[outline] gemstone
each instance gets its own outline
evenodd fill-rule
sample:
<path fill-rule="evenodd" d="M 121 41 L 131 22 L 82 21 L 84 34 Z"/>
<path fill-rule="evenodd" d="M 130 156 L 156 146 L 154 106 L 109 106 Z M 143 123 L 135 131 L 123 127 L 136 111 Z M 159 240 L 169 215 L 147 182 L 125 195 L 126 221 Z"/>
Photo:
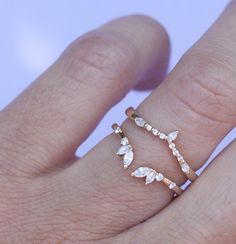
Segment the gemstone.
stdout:
<path fill-rule="evenodd" d="M 182 164 L 181 167 L 182 171 L 185 173 L 189 173 L 190 167 L 189 166 L 186 162 Z"/>
<path fill-rule="evenodd" d="M 176 187 L 176 183 L 172 182 L 169 184 L 169 189 L 174 189 L 172 188 Z"/>
<path fill-rule="evenodd" d="M 145 123 L 146 123 L 144 119 L 139 117 L 136 117 L 138 118 L 134 118 L 136 119 L 134 120 L 137 126 L 138 125 L 140 127 L 144 127 Z"/>
<path fill-rule="evenodd" d="M 148 174 L 153 170 L 147 167 L 140 167 L 134 171 L 131 175 L 137 177 L 144 177 L 148 175 Z"/>
<path fill-rule="evenodd" d="M 155 180 L 156 176 L 156 172 L 152 170 L 147 176 L 146 179 L 146 184 L 150 184 L 151 183 Z"/>
<path fill-rule="evenodd" d="M 177 138 L 178 132 L 179 131 L 174 131 L 172 132 L 167 135 L 167 139 L 169 143 L 173 141 Z"/>
<path fill-rule="evenodd" d="M 175 144 L 174 143 L 170 143 L 169 146 L 169 148 L 173 150 L 175 148 Z"/>
<path fill-rule="evenodd" d="M 152 127 L 151 125 L 147 124 L 145 124 L 145 127 L 147 131 L 151 131 Z"/>
<path fill-rule="evenodd" d="M 164 178 L 163 174 L 159 173 L 157 173 L 156 176 L 156 180 L 158 181 L 162 181 Z"/>
<path fill-rule="evenodd" d="M 173 155 L 177 157 L 181 155 L 180 154 L 179 151 L 175 149 L 174 151 L 173 149 Z"/>
<path fill-rule="evenodd" d="M 123 160 L 124 167 L 127 168 L 133 161 L 134 155 L 132 150 L 128 150 L 125 154 Z"/>
<path fill-rule="evenodd" d="M 124 146 L 129 144 L 129 142 L 127 138 L 125 137 L 121 139 L 121 145 L 125 145 Z"/>
<path fill-rule="evenodd" d="M 156 135 L 154 136 L 158 135 L 158 130 L 154 128 L 152 130 L 153 135 Z"/>
<path fill-rule="evenodd" d="M 116 127 L 114 131 L 116 135 L 117 134 L 118 134 L 122 132 L 121 128 L 120 127 Z"/>
<path fill-rule="evenodd" d="M 164 133 L 160 133 L 159 138 L 163 140 L 164 138 L 165 140 L 166 135 Z"/>
<path fill-rule="evenodd" d="M 184 163 L 184 159 L 183 156 L 179 155 L 181 156 L 178 156 L 177 160 L 181 163 Z"/>
<path fill-rule="evenodd" d="M 122 146 L 118 149 L 117 154 L 118 155 L 123 155 L 127 153 L 130 149 L 128 145 L 123 145 L 125 146 Z"/>

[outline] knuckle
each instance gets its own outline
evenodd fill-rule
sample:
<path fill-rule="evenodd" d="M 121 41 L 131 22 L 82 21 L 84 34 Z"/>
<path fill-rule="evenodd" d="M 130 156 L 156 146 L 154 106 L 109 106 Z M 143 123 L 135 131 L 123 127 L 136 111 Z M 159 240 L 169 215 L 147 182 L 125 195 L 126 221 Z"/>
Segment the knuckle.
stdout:
<path fill-rule="evenodd" d="M 215 125 L 232 123 L 232 118 L 234 122 L 236 118 L 235 108 L 236 104 L 235 94 L 236 90 L 236 84 L 234 81 L 235 72 L 229 67 L 224 59 L 220 59 L 214 55 L 207 55 L 207 53 L 203 54 L 198 51 L 198 53 L 187 53 L 182 59 L 180 66 L 182 65 L 181 69 L 177 77 L 178 89 L 172 90 L 172 92 L 180 103 L 186 108 L 186 113 L 189 119 L 198 119 L 201 125 L 204 123 Z M 180 88 L 184 86 L 184 90 Z"/>
<path fill-rule="evenodd" d="M 136 51 L 134 45 L 126 38 L 122 35 L 118 33 L 111 31 L 95 31 L 87 34 L 71 45 L 66 52 L 66 75 L 71 77 L 82 82 L 85 80 L 89 81 L 90 85 L 94 83 L 101 82 L 105 82 L 104 86 L 109 86 L 115 82 L 121 82 L 124 80 L 130 79 L 133 75 L 132 71 L 129 67 L 136 57 Z"/>

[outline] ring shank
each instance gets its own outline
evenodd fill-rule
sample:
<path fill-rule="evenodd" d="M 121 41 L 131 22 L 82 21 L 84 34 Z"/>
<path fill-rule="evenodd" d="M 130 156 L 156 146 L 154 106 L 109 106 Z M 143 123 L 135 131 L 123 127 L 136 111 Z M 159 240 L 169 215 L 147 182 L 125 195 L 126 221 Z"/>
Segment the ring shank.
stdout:
<path fill-rule="evenodd" d="M 155 130 L 157 131 L 155 135 L 156 137 L 161 139 L 167 141 L 169 145 L 168 145 L 170 149 L 172 150 L 172 154 L 178 159 L 178 162 L 180 166 L 181 170 L 186 176 L 192 182 L 196 180 L 198 176 L 195 172 L 188 164 L 184 159 L 183 157 L 177 149 L 175 145 L 169 141 L 168 142 L 168 137 L 165 133 L 161 132 L 148 123 L 141 117 L 138 114 L 133 107 L 129 107 L 125 112 L 128 118 L 136 122 L 136 119 L 141 119 L 143 120 L 143 124 L 138 126 L 143 128 L 145 129 L 153 135 L 154 135 L 152 131 Z M 178 131 L 176 131 L 176 139 Z M 170 146 L 172 146 L 173 144 L 173 148 L 171 149 Z M 175 155 L 174 150 L 177 154 L 178 155 Z M 187 171 L 186 169 L 187 166 Z"/>

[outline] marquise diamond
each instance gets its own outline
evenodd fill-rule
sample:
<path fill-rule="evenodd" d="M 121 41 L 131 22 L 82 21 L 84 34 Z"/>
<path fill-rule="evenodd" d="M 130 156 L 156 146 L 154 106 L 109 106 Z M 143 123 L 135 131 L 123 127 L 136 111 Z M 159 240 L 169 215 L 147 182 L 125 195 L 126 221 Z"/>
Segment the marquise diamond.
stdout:
<path fill-rule="evenodd" d="M 134 155 L 132 150 L 128 150 L 125 154 L 123 160 L 124 167 L 127 168 L 133 161 Z"/>
<path fill-rule="evenodd" d="M 134 120 L 137 126 L 138 125 L 140 127 L 144 127 L 145 123 L 146 123 L 144 119 L 139 117 L 135 118 Z"/>
<path fill-rule="evenodd" d="M 125 145 L 124 146 L 129 144 L 128 138 L 126 137 L 125 137 L 121 139 L 121 145 Z"/>
<path fill-rule="evenodd" d="M 167 135 L 167 139 L 169 143 L 170 143 L 176 139 L 178 134 L 178 131 L 174 131 L 172 132 Z"/>
<path fill-rule="evenodd" d="M 117 152 L 117 155 L 123 155 L 127 153 L 130 149 L 128 145 L 124 145 L 120 147 Z"/>
<path fill-rule="evenodd" d="M 131 175 L 137 177 L 144 177 L 148 175 L 148 174 L 153 170 L 147 167 L 140 167 L 134 171 Z"/>
<path fill-rule="evenodd" d="M 147 175 L 146 180 L 146 184 L 150 184 L 151 183 L 155 180 L 156 176 L 156 172 L 154 171 L 152 171 Z"/>

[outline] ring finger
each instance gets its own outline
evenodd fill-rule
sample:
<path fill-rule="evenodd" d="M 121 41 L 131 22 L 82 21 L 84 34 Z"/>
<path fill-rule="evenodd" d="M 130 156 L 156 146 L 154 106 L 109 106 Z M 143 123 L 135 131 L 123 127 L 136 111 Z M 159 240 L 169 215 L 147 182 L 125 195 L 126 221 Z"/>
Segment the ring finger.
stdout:
<path fill-rule="evenodd" d="M 139 113 L 154 126 L 163 131 L 179 130 L 179 135 L 176 142 L 180 150 L 194 170 L 200 168 L 204 163 L 221 138 L 236 124 L 236 97 L 235 69 L 236 45 L 234 41 L 236 37 L 235 13 L 236 9 L 235 4 L 232 4 L 202 39 L 187 52 L 176 67 L 167 78 L 138 108 Z M 92 211 L 98 214 L 97 220 L 92 229 L 107 231 L 114 233 L 120 232 L 146 219 L 156 213 L 172 199 L 173 195 L 165 186 L 153 184 L 145 187 L 142 181 L 131 178 L 128 172 L 124 171 L 119 158 L 115 156 L 119 143 L 116 135 L 112 134 L 106 138 L 85 156 L 80 163 L 75 165 L 66 171 L 67 177 L 76 182 L 76 185 L 86 186 L 86 191 L 90 189 L 97 196 L 91 199 L 91 193 L 85 196 L 73 197 L 73 201 L 79 202 L 81 198 L 85 199 L 89 202 L 87 212 Z M 135 160 L 131 167 L 132 169 L 145 165 L 159 170 L 171 179 L 175 180 L 178 184 L 182 184 L 186 179 L 179 169 L 178 165 L 163 143 L 154 139 L 149 134 L 136 127 L 131 121 L 126 121 L 122 127 L 128 136 L 134 148 Z"/>

